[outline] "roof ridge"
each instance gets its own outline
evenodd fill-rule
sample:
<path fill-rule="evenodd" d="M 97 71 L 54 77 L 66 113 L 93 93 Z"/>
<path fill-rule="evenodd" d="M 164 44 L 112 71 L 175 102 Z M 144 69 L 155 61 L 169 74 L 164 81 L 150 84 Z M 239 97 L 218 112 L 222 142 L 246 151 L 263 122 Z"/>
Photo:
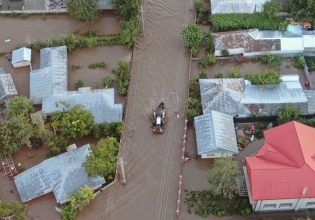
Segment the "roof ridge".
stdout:
<path fill-rule="evenodd" d="M 293 123 L 295 133 L 296 133 L 298 141 L 299 146 L 299 150 L 302 155 L 302 156 L 304 163 L 305 165 L 306 163 L 305 156 L 303 152 L 300 140 L 299 133 L 297 131 L 296 123 L 299 123 L 294 120 L 290 123 Z"/>

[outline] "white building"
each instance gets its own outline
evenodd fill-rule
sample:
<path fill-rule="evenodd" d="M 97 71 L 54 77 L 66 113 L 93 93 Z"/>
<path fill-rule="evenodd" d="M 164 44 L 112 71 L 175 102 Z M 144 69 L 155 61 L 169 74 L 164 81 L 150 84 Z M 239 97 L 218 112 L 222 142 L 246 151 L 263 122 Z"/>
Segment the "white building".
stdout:
<path fill-rule="evenodd" d="M 249 199 L 254 211 L 258 212 L 269 211 L 274 211 L 310 209 L 315 208 L 315 147 L 314 142 L 315 132 L 315 128 L 310 127 L 292 120 L 291 122 L 275 127 L 264 132 L 265 142 L 255 156 L 251 157 L 246 157 L 246 165 L 244 169 L 245 178 L 248 192 Z"/>
<path fill-rule="evenodd" d="M 23 47 L 23 48 L 18 49 L 13 51 L 12 54 L 12 58 L 11 62 L 15 69 L 16 68 L 30 66 L 31 64 L 31 49 Z"/>

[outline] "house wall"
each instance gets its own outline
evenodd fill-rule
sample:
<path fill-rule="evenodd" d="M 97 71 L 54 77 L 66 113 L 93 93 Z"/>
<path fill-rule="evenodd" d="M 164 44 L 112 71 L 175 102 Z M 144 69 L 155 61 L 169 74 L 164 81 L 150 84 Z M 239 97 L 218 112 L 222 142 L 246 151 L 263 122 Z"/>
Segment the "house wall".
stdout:
<path fill-rule="evenodd" d="M 271 211 L 296 211 L 300 210 L 305 209 L 315 208 L 315 198 L 302 198 L 298 199 L 290 199 L 270 200 L 260 200 L 255 202 L 254 207 L 254 211 L 258 212 Z"/>
<path fill-rule="evenodd" d="M 304 45 L 305 48 L 315 48 L 315 35 L 303 35 Z"/>
<path fill-rule="evenodd" d="M 20 61 L 22 62 L 15 63 L 13 64 L 14 68 L 16 68 L 30 66 L 30 62 L 28 61 Z"/>

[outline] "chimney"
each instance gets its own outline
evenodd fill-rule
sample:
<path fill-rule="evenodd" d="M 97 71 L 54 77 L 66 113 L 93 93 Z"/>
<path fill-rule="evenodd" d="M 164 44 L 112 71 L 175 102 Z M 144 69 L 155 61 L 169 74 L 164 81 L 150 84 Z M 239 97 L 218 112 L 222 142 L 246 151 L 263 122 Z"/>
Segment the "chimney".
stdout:
<path fill-rule="evenodd" d="M 308 189 L 308 187 L 306 186 L 304 186 L 302 193 L 303 196 L 307 193 Z"/>

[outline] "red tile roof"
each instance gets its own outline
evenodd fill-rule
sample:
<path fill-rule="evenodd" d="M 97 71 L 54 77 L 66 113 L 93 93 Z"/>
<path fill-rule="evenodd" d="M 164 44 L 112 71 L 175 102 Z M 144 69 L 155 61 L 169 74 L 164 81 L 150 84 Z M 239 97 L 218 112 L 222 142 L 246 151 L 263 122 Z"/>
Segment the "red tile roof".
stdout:
<path fill-rule="evenodd" d="M 258 152 L 255 157 L 246 157 L 246 164 L 250 187 L 253 199 L 254 200 L 269 200 L 276 199 L 299 198 L 306 198 L 315 197 L 315 128 L 310 127 L 300 123 L 293 121 L 268 130 L 264 132 L 265 139 L 265 143 Z"/>

